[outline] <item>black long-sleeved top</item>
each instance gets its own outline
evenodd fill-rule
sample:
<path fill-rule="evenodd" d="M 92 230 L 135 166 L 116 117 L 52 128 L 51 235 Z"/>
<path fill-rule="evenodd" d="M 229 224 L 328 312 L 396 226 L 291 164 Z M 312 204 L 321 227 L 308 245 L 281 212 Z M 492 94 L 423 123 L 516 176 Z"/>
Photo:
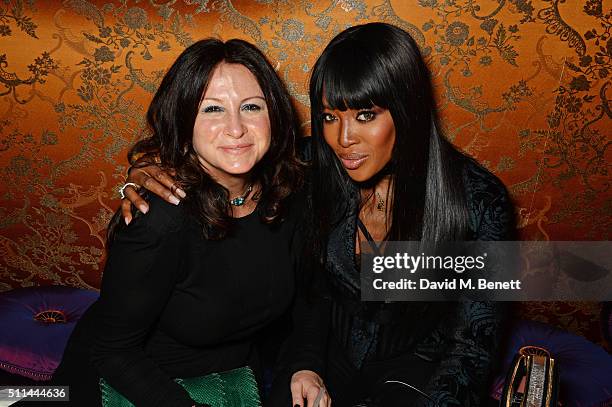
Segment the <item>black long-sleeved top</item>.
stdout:
<path fill-rule="evenodd" d="M 311 370 L 325 377 L 326 357 L 335 357 L 326 353 L 328 331 L 345 352 L 347 358 L 352 361 L 357 370 L 366 362 L 385 360 L 409 352 L 437 363 L 436 373 L 429 380 L 428 394 L 439 406 L 452 405 L 473 406 L 478 404 L 485 386 L 484 383 L 497 347 L 501 312 L 497 304 L 483 301 L 467 301 L 443 307 L 431 303 L 428 310 L 411 314 L 410 304 L 402 303 L 389 304 L 360 302 L 360 271 L 355 262 L 355 239 L 359 200 L 359 191 L 354 187 L 354 198 L 349 207 L 348 215 L 332 231 L 328 241 L 326 270 L 329 292 L 297 305 L 295 319 L 304 323 L 298 323 L 291 352 L 290 371 Z M 466 160 L 463 172 L 463 181 L 466 192 L 469 215 L 470 240 L 510 240 L 514 235 L 514 217 L 511 203 L 505 188 L 496 177 L 471 160 Z"/>
<path fill-rule="evenodd" d="M 73 334 L 55 379 L 57 383 L 71 384 L 81 394 L 92 392 L 88 400 L 72 400 L 78 405 L 99 405 L 99 393 L 84 378 L 101 376 L 137 406 L 190 406 L 194 404 L 184 389 L 170 379 L 176 377 L 192 377 L 231 369 L 247 365 L 253 356 L 252 337 L 281 315 L 289 307 L 294 291 L 294 266 L 295 210 L 290 210 L 288 217 L 282 223 L 271 226 L 263 223 L 255 212 L 243 218 L 234 219 L 234 231 L 226 238 L 218 241 L 204 239 L 198 221 L 181 205 L 173 206 L 154 196 L 149 200 L 150 210 L 147 215 L 136 217 L 129 226 L 120 229 L 112 245 L 104 273 L 100 298 L 84 315 Z"/>

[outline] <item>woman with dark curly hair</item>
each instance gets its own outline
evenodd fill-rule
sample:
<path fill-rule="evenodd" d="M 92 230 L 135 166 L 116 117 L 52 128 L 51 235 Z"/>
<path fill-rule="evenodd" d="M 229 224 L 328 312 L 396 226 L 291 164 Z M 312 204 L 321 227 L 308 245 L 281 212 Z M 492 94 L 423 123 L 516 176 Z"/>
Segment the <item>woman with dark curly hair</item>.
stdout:
<path fill-rule="evenodd" d="M 172 378 L 189 378 L 250 366 L 257 372 L 258 358 L 254 345 L 255 337 L 284 313 L 293 298 L 295 253 L 294 241 L 299 201 L 294 193 L 302 188 L 302 165 L 295 156 L 296 124 L 294 111 L 287 92 L 272 67 L 257 48 L 245 41 L 206 39 L 189 46 L 176 60 L 163 79 L 146 113 L 151 136 L 137 143 L 129 153 L 130 160 L 154 152 L 162 168 L 172 168 L 181 189 L 174 192 L 187 196 L 181 203 L 171 204 L 151 195 L 147 217 L 137 212 L 128 226 L 118 211 L 109 228 L 109 248 L 100 297 L 80 320 L 71 337 L 62 361 L 54 377 L 54 383 L 70 385 L 71 404 L 78 406 L 100 406 L 100 377 L 137 406 L 194 406 L 197 402 Z"/>

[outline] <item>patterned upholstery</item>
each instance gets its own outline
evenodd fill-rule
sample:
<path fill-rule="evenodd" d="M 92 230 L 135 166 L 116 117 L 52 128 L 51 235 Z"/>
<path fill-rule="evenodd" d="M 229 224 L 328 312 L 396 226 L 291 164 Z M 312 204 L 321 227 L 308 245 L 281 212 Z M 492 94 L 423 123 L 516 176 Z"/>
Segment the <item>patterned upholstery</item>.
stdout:
<path fill-rule="evenodd" d="M 571 2 L 560 0 L 450 0 L 339 0 L 335 1 L 221 0 L 135 1 L 103 0 L 16 0 L 0 3 L 0 220 L 0 291 L 35 284 L 55 284 L 91 289 L 99 288 L 104 255 L 104 229 L 118 203 L 116 191 L 126 172 L 125 152 L 142 130 L 145 110 L 164 71 L 181 50 L 197 39 L 212 36 L 247 39 L 262 48 L 287 84 L 299 110 L 305 135 L 309 133 L 307 82 L 310 69 L 323 46 L 345 26 L 381 20 L 404 28 L 418 41 L 431 68 L 447 137 L 499 176 L 507 186 L 515 203 L 522 239 L 563 240 L 609 240 L 611 227 L 609 181 L 610 76 L 612 72 L 611 20 L 602 0 Z M 527 304 L 520 308 L 524 316 L 565 327 L 601 343 L 598 305 L 579 303 Z"/>

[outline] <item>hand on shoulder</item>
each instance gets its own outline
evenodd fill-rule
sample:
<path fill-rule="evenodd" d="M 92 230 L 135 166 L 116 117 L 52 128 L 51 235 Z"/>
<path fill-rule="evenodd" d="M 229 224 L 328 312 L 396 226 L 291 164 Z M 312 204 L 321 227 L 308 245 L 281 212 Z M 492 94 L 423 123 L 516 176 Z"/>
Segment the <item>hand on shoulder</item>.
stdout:
<path fill-rule="evenodd" d="M 144 199 L 132 185 L 140 186 L 155 195 L 160 197 L 171 204 L 178 205 L 181 199 L 185 198 L 186 194 L 175 182 L 171 174 L 163 170 L 160 166 L 155 163 L 142 162 L 139 166 L 131 167 L 123 189 L 125 198 L 122 201 L 121 207 L 124 221 L 128 225 L 132 219 L 132 205 L 139 209 L 141 213 L 145 214 L 149 211 L 148 199 Z"/>

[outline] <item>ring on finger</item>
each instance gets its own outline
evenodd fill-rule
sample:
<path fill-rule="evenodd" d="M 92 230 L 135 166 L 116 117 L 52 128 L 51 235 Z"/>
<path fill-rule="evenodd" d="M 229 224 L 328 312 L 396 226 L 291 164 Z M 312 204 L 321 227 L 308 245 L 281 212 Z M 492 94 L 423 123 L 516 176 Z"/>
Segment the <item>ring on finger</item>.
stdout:
<path fill-rule="evenodd" d="M 321 400 L 325 394 L 326 392 L 325 387 L 320 387 L 319 393 L 318 394 L 314 401 L 313 406 L 315 407 L 319 407 L 320 405 Z"/>
<path fill-rule="evenodd" d="M 128 182 L 121 186 L 118 191 L 120 196 L 120 197 L 122 200 L 126 198 L 125 194 L 125 190 L 127 187 L 131 187 L 137 190 L 141 188 L 140 185 L 137 184 L 132 182 Z"/>

